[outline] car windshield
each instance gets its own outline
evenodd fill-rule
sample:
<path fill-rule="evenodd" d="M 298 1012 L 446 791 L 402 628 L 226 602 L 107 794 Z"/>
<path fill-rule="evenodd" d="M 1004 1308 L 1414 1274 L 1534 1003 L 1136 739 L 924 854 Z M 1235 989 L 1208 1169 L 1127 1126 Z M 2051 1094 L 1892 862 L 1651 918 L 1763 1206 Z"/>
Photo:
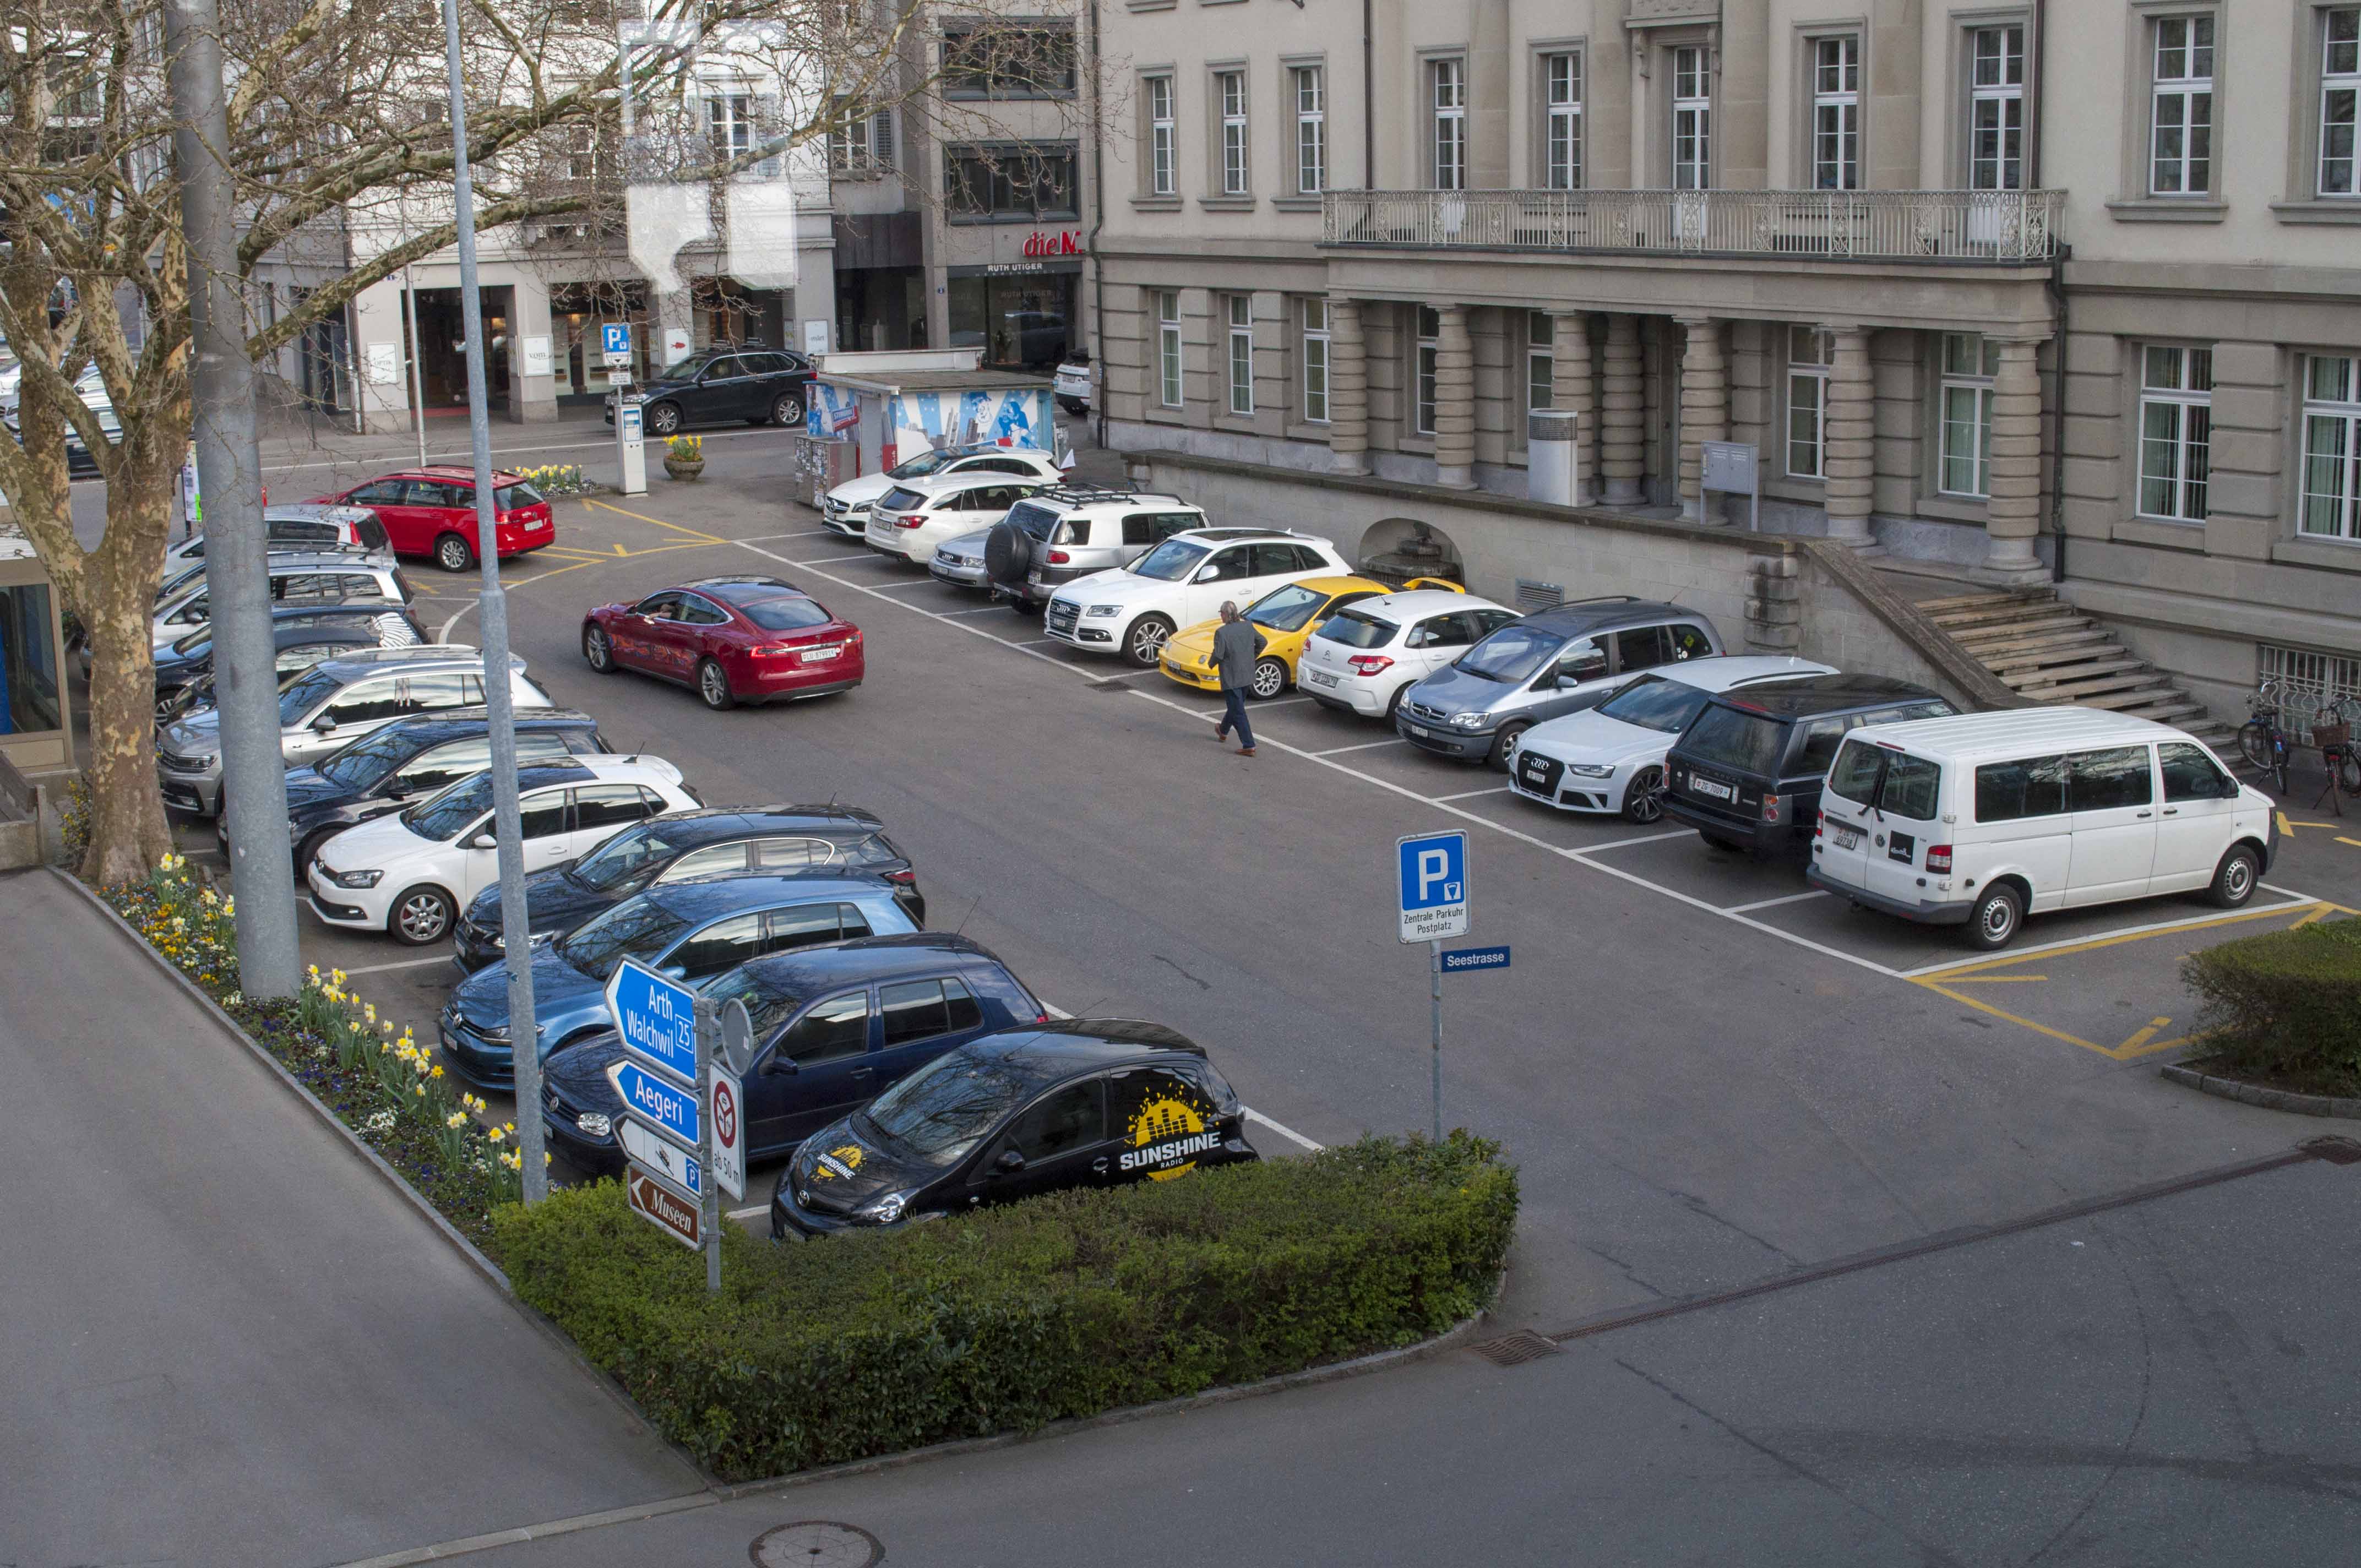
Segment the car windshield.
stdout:
<path fill-rule="evenodd" d="M 1759 776 L 1774 776 L 1786 736 L 1786 727 L 1765 714 L 1717 705 L 1707 707 L 1690 729 L 1682 744 L 1683 751 L 1719 766 Z"/>
<path fill-rule="evenodd" d="M 666 951 L 689 923 L 648 898 L 631 899 L 592 918 L 556 944 L 557 955 L 585 976 L 603 981 L 624 957 L 645 962 Z"/>
<path fill-rule="evenodd" d="M 943 1168 L 965 1157 L 1040 1085 L 1010 1057 L 995 1053 L 986 1057 L 964 1048 L 950 1052 L 901 1081 L 855 1117 L 872 1139 L 903 1158 Z"/>
<path fill-rule="evenodd" d="M 669 825 L 657 821 L 628 828 L 613 837 L 569 870 L 569 879 L 595 891 L 610 891 L 628 882 L 655 863 L 664 861 L 697 840 L 676 835 Z"/>
<path fill-rule="evenodd" d="M 763 1041 L 798 1009 L 808 992 L 787 986 L 782 980 L 764 978 L 748 966 L 725 973 L 704 988 L 704 993 L 712 997 L 718 1006 L 735 999 L 747 1008 L 753 1038 Z"/>
<path fill-rule="evenodd" d="M 1654 675 L 1645 675 L 1598 707 L 1600 716 L 1666 733 L 1676 734 L 1683 731 L 1707 704 L 1708 695 L 1698 688 Z"/>
<path fill-rule="evenodd" d="M 886 477 L 898 480 L 927 477 L 940 468 L 957 455 L 939 451 L 930 450 L 886 470 Z"/>
<path fill-rule="evenodd" d="M 825 625 L 832 619 L 827 610 L 809 598 L 792 596 L 783 597 L 739 604 L 740 611 L 759 627 L 773 630 L 796 630 Z"/>
<path fill-rule="evenodd" d="M 1455 663 L 1455 669 L 1507 685 L 1529 679 L 1556 652 L 1565 640 L 1562 636 L 1535 628 L 1511 624 L 1490 634 Z"/>
<path fill-rule="evenodd" d="M 450 842 L 472 821 L 492 807 L 492 775 L 485 771 L 457 781 L 427 800 L 401 813 L 400 820 L 414 833 L 434 842 Z"/>
<path fill-rule="evenodd" d="M 1301 630 L 1329 599 L 1327 594 L 1294 583 L 1272 591 L 1248 608 L 1245 619 L 1254 624 L 1272 630 L 1290 632 Z"/>
<path fill-rule="evenodd" d="M 347 790 L 364 790 L 373 785 L 412 755 L 413 744 L 408 737 L 390 727 L 355 742 L 316 763 L 315 772 Z"/>
<path fill-rule="evenodd" d="M 332 675 L 315 667 L 282 688 L 280 708 L 280 723 L 284 726 L 295 724 L 316 706 L 340 689 L 340 683 Z"/>
<path fill-rule="evenodd" d="M 1174 537 L 1164 541 L 1127 568 L 1131 573 L 1159 581 L 1172 582 L 1183 580 L 1210 552 L 1206 546 Z"/>
<path fill-rule="evenodd" d="M 1316 635 L 1322 639 L 1358 650 L 1386 646 L 1399 631 L 1399 624 L 1360 610 L 1346 609 L 1340 611 L 1324 623 Z"/>

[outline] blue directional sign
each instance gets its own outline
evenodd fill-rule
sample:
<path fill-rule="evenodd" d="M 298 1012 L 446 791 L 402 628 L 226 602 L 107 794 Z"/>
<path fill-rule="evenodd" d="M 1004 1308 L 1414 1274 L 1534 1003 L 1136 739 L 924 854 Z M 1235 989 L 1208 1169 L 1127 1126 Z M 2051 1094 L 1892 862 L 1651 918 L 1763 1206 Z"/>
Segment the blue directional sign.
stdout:
<path fill-rule="evenodd" d="M 1425 941 L 1465 935 L 1469 928 L 1467 839 L 1463 830 L 1401 838 L 1398 842 L 1400 941 Z"/>
<path fill-rule="evenodd" d="M 675 1079 L 682 1085 L 694 1088 L 699 1078 L 695 1021 L 695 995 L 690 990 L 628 959 L 620 963 L 606 987 L 607 1004 L 625 1047 L 632 1056 Z"/>
<path fill-rule="evenodd" d="M 1505 970 L 1510 964 L 1510 948 L 1505 945 L 1500 947 L 1446 949 L 1441 954 L 1443 972 L 1447 973 L 1468 972 L 1488 970 Z"/>
<path fill-rule="evenodd" d="M 631 328 L 627 323 L 604 323 L 601 327 L 601 340 L 603 352 L 609 356 L 629 356 L 631 352 Z"/>
<path fill-rule="evenodd" d="M 700 1146 L 701 1117 L 697 1096 L 680 1090 L 631 1060 L 614 1063 L 606 1072 L 630 1116 L 693 1151 Z"/>

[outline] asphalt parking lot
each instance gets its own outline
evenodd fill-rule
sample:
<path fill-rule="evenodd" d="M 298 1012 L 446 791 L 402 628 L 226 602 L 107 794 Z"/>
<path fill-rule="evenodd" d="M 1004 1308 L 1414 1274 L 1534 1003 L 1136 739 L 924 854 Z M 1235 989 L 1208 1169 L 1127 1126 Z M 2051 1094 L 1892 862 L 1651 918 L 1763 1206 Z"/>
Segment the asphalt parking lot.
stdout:
<path fill-rule="evenodd" d="M 2007 954 L 1972 955 L 1951 935 L 1861 912 L 1806 886 L 1799 871 L 1708 850 L 1689 831 L 1560 815 L 1509 795 L 1500 775 L 1420 753 L 1379 726 L 1290 695 L 1254 710 L 1261 754 L 1250 761 L 1206 742 L 1220 703 L 1161 677 L 1049 642 L 1036 621 L 866 553 L 788 501 L 787 443 L 763 431 L 709 435 L 707 478 L 634 498 L 559 502 L 557 543 L 510 567 L 514 646 L 558 701 L 592 711 L 614 743 L 666 756 L 716 805 L 836 798 L 874 809 L 917 863 L 933 926 L 964 928 L 1067 1012 L 1156 1018 L 1202 1040 L 1255 1111 L 1267 1154 L 1428 1124 L 1426 955 L 1394 939 L 1390 861 L 1396 837 L 1455 824 L 1470 828 L 1476 941 L 1512 945 L 1516 967 L 1446 985 L 1445 1119 L 1504 1139 L 1523 1167 L 1527 1207 L 1506 1316 L 1548 1327 L 1614 1307 L 1738 1284 L 1800 1264 L 2170 1177 L 2293 1141 L 2288 1118 L 2164 1085 L 2153 1069 L 2193 1025 L 2176 964 L 2204 942 L 2361 906 L 2361 825 L 2289 811 L 2284 850 L 2255 907 L 2231 915 L 2176 898 L 2037 918 Z M 720 571 L 781 575 L 865 629 L 868 683 L 847 697 L 715 714 L 683 689 L 588 670 L 576 641 L 583 609 Z M 305 955 L 426 1038 L 455 975 L 447 953 L 325 928 L 306 914 Z M 475 584 L 414 563 L 423 618 L 452 641 L 468 641 Z M 391 466 L 386 460 L 318 465 L 287 484 L 306 493 Z M 601 470 L 596 430 L 552 433 L 549 455 Z M 766 1201 L 776 1169 L 751 1171 L 746 1212 Z"/>

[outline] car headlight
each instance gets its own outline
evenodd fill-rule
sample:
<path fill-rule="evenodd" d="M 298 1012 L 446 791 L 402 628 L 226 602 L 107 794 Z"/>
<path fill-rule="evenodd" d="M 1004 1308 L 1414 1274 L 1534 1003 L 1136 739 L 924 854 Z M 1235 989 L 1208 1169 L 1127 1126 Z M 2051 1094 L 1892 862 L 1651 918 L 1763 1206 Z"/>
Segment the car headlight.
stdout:
<path fill-rule="evenodd" d="M 1485 724 L 1486 717 L 1482 712 L 1463 712 L 1452 716 L 1447 722 L 1451 727 L 1473 730 L 1480 728 Z"/>
<path fill-rule="evenodd" d="M 917 1189 L 890 1192 L 856 1212 L 864 1218 L 886 1224 L 894 1223 L 901 1219 L 909 1202 L 917 1194 Z"/>
<path fill-rule="evenodd" d="M 506 1025 L 471 1025 L 472 1032 L 487 1043 L 504 1045 L 510 1043 L 511 1034 Z"/>
<path fill-rule="evenodd" d="M 1120 614 L 1123 607 L 1114 604 L 1091 605 L 1084 613 L 1088 616 L 1094 618 L 1107 618 Z"/>
<path fill-rule="evenodd" d="M 353 889 L 373 888 L 382 879 L 384 872 L 380 870 L 357 870 L 343 872 L 329 872 L 326 879 L 338 887 Z"/>
<path fill-rule="evenodd" d="M 1591 778 L 1606 778 L 1613 776 L 1616 771 L 1615 764 L 1569 763 L 1565 764 L 1565 772 L 1575 775 Z"/>
<path fill-rule="evenodd" d="M 577 1117 L 577 1124 L 579 1131 L 586 1135 L 596 1137 L 604 1137 L 609 1135 L 611 1129 L 611 1118 L 606 1114 L 593 1112 L 584 1112 Z"/>

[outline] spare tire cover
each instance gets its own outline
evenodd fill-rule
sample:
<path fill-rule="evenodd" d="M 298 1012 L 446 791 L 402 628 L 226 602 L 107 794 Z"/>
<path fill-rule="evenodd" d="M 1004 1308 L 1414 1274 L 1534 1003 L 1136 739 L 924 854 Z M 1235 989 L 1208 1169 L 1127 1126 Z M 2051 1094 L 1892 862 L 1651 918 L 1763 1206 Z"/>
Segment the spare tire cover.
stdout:
<path fill-rule="evenodd" d="M 987 538 L 985 549 L 986 573 L 993 581 L 1010 586 L 1021 585 L 1027 579 L 1032 561 L 1034 541 L 1024 531 L 1005 520 L 993 526 Z"/>

